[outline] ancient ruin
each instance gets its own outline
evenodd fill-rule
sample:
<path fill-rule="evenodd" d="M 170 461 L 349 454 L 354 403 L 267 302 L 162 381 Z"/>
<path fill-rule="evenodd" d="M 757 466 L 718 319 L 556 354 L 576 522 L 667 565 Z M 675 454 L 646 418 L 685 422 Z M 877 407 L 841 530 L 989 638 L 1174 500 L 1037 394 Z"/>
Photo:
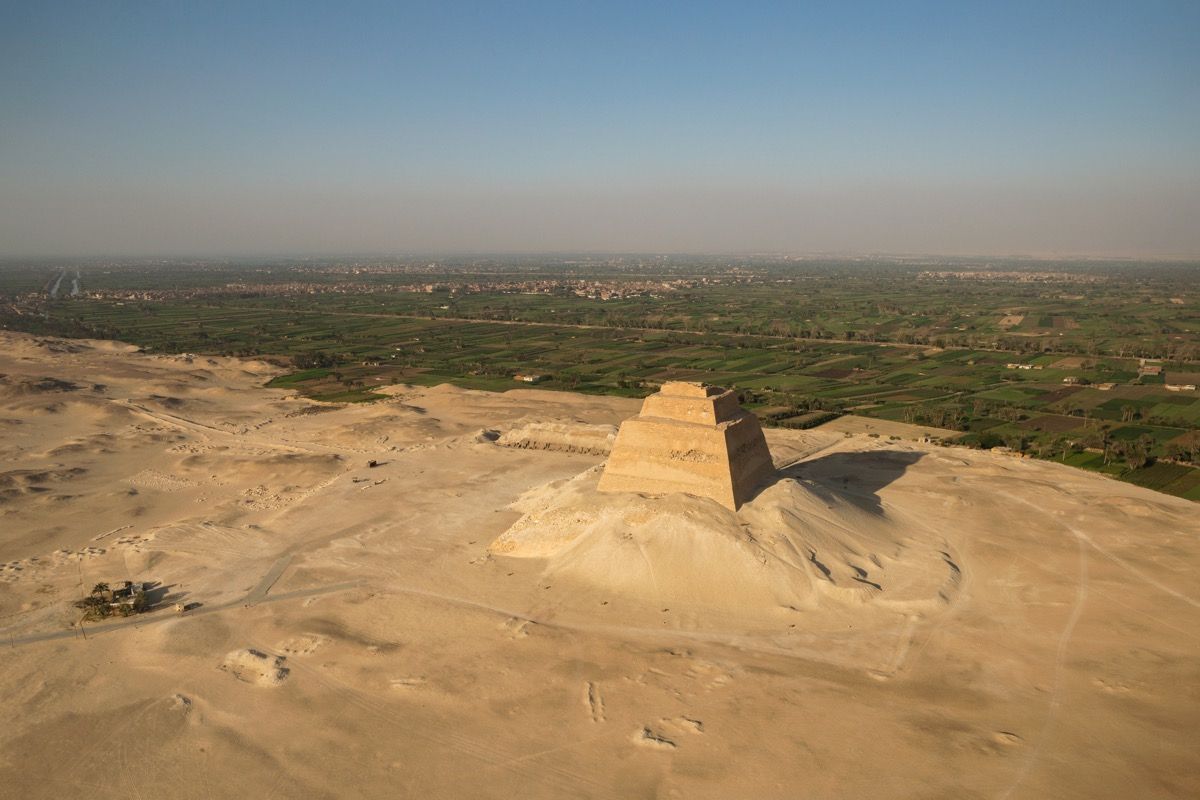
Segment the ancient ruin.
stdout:
<path fill-rule="evenodd" d="M 775 469 L 757 418 L 740 407 L 734 392 L 718 387 L 686 382 L 666 382 L 657 393 L 646 398 L 639 415 L 623 422 L 597 488 L 604 492 L 638 492 L 656 494 L 679 492 L 710 498 L 735 511 Z"/>

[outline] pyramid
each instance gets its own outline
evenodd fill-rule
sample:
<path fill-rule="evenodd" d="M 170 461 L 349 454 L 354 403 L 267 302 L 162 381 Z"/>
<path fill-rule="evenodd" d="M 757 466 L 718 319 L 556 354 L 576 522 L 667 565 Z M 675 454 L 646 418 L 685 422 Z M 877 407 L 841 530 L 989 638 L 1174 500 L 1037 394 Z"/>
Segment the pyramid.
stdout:
<path fill-rule="evenodd" d="M 646 398 L 638 416 L 623 421 L 598 486 L 600 492 L 637 492 L 653 494 L 680 492 L 711 498 L 733 511 L 752 497 L 757 486 L 775 471 L 758 419 L 740 407 L 733 391 L 697 383 L 665 382 L 659 392 Z"/>

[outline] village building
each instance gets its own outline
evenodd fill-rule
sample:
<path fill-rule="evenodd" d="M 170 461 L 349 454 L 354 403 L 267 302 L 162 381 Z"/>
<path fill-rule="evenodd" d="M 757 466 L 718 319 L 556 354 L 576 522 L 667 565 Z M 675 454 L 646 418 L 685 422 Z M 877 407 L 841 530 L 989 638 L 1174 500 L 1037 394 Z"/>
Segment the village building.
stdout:
<path fill-rule="evenodd" d="M 1164 388 L 1170 391 L 1176 392 L 1187 391 L 1197 391 L 1197 386 L 1200 385 L 1200 373 L 1171 371 L 1166 374 L 1164 380 Z"/>

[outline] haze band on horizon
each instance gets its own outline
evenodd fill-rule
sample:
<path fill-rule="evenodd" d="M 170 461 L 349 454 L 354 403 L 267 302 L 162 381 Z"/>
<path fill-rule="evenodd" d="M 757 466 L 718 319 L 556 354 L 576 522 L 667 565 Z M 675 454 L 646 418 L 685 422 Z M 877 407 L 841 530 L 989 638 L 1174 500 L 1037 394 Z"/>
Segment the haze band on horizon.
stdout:
<path fill-rule="evenodd" d="M 1187 2 L 1114 3 L 606 4 L 132 3 L 8 4 L 0 13 L 0 256 L 221 255 L 515 251 L 1074 254 L 1168 257 L 1200 254 L 1200 53 L 1200 5 Z"/>

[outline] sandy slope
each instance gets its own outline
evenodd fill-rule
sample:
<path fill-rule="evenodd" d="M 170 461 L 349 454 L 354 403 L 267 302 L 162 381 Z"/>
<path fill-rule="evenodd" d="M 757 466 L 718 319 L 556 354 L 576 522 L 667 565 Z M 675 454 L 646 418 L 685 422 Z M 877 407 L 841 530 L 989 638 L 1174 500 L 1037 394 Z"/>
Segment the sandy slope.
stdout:
<path fill-rule="evenodd" d="M 0 626 L 2 630 L 0 788 L 18 797 L 990 797 L 1191 797 L 1200 795 L 1200 603 L 1198 506 L 1064 467 L 963 450 L 810 432 L 771 434 L 776 463 L 799 462 L 731 522 L 751 538 L 705 539 L 722 509 L 687 497 L 660 503 L 631 496 L 597 508 L 585 485 L 604 456 L 557 447 L 499 447 L 495 435 L 541 422 L 611 425 L 638 411 L 638 402 L 520 390 L 502 394 L 396 387 L 389 402 L 330 411 L 263 386 L 272 368 L 252 361 L 143 355 L 115 343 L 49 341 L 0 331 Z M 203 604 L 182 618 L 165 609 L 82 641 L 68 629 L 80 585 L 128 578 L 160 581 L 164 598 Z M 565 534 L 575 545 L 529 558 L 488 546 L 525 515 L 585 508 L 596 523 Z M 764 553 L 778 574 L 763 582 L 748 559 Z M 605 537 L 624 526 L 631 532 L 624 546 Z"/>

